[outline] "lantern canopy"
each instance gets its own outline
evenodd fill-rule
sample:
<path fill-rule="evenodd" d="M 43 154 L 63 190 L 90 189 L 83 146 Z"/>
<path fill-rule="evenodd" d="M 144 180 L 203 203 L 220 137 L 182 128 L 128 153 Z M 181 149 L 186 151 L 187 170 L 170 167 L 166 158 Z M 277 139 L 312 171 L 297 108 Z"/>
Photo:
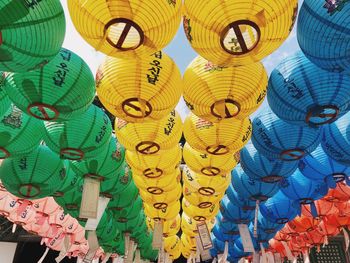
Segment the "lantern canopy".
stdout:
<path fill-rule="evenodd" d="M 47 64 L 50 60 L 54 58 L 59 51 L 62 45 L 64 39 L 66 26 L 65 21 L 64 11 L 59 0 L 50 0 L 48 1 L 18 1 L 12 2 L 6 1 L 2 1 L 0 5 L 1 28 L 0 41 L 0 71 L 15 72 L 24 72 L 37 69 Z"/>
<path fill-rule="evenodd" d="M 42 120 L 53 121 L 63 121 L 76 118 L 87 110 L 92 102 L 95 95 L 95 85 L 93 76 L 89 67 L 78 55 L 67 49 L 61 48 L 60 52 L 44 67 L 33 71 L 22 73 L 12 73 L 8 74 L 5 80 L 5 88 L 10 98 L 17 107 L 31 116 Z"/>

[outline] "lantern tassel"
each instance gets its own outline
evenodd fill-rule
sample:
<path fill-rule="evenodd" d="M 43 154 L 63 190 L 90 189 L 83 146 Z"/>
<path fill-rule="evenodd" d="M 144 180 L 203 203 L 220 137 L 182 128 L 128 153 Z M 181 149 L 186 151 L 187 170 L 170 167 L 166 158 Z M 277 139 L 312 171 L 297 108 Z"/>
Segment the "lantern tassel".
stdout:
<path fill-rule="evenodd" d="M 162 245 L 163 235 L 163 222 L 160 220 L 156 221 L 155 221 L 152 244 L 153 249 L 160 249 Z"/>
<path fill-rule="evenodd" d="M 14 223 L 12 227 L 12 233 L 14 234 L 16 231 L 17 227 L 18 226 Z"/>
<path fill-rule="evenodd" d="M 286 252 L 288 259 L 288 260 L 293 261 L 294 257 L 288 245 L 285 241 L 283 241 L 281 242 Z"/>
<path fill-rule="evenodd" d="M 314 218 L 318 218 L 318 214 L 316 206 L 314 202 L 313 201 L 310 205 L 310 207 L 311 213 Z"/>
<path fill-rule="evenodd" d="M 37 263 L 42 263 L 46 257 L 49 251 L 49 247 L 48 246 L 45 250 L 44 254 L 42 256 L 38 261 Z"/>
<path fill-rule="evenodd" d="M 264 263 L 268 263 L 267 256 L 265 249 L 262 243 L 260 243 L 260 246 L 262 254 L 262 262 Z"/>
<path fill-rule="evenodd" d="M 256 202 L 255 214 L 254 223 L 254 237 L 257 238 L 258 236 L 258 232 L 257 234 L 258 228 L 258 220 L 259 206 L 260 202 L 258 199 Z"/>
<path fill-rule="evenodd" d="M 125 245 L 124 249 L 125 253 L 125 257 L 129 256 L 127 255 L 129 247 L 130 239 L 130 235 L 129 233 L 125 233 L 124 236 L 124 245 Z"/>

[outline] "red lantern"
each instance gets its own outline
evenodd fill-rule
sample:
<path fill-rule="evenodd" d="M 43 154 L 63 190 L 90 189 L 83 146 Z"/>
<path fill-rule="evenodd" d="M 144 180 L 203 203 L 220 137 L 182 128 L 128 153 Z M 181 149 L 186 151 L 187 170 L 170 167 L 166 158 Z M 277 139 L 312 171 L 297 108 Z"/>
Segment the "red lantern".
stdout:
<path fill-rule="evenodd" d="M 318 224 L 319 224 L 320 220 L 310 217 L 300 216 L 302 217 L 297 217 L 292 221 L 291 221 L 288 223 L 289 227 L 295 231 L 295 232 L 300 233 L 309 232 L 317 228 Z"/>
<path fill-rule="evenodd" d="M 328 215 L 337 213 L 339 211 L 333 202 L 329 202 L 325 200 L 319 200 L 315 202 L 314 202 L 317 212 L 318 216 L 317 219 L 321 219 Z M 302 215 L 306 217 L 313 217 L 311 209 L 309 205 L 303 205 L 302 208 Z"/>
<path fill-rule="evenodd" d="M 332 202 L 344 202 L 349 200 L 350 198 L 350 188 L 344 181 L 342 182 L 337 183 L 337 187 L 334 189 L 330 189 L 328 193 L 323 199 Z"/>

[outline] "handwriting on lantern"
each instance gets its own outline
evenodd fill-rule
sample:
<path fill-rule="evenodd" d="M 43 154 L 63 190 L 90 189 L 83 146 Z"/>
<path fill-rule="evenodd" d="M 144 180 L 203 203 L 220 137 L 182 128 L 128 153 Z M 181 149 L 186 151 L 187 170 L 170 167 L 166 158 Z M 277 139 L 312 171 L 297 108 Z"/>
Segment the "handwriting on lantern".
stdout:
<path fill-rule="evenodd" d="M 162 53 L 163 52 L 159 51 L 155 53 L 150 56 L 153 56 L 157 59 L 155 59 L 148 64 L 151 66 L 148 70 L 149 74 L 147 74 L 147 79 L 149 84 L 156 85 L 159 80 L 160 75 L 162 68 L 160 59 L 161 61 L 162 57 Z"/>
<path fill-rule="evenodd" d="M 168 121 L 167 123 L 165 128 L 164 126 L 164 133 L 169 136 L 171 133 L 175 125 L 175 111 L 172 111 L 170 114 L 170 118 L 169 116 Z"/>
<path fill-rule="evenodd" d="M 25 4 L 28 8 L 30 8 L 34 9 L 36 5 L 37 5 L 43 0 L 24 0 Z"/>
<path fill-rule="evenodd" d="M 54 77 L 52 78 L 53 80 L 55 85 L 59 87 L 62 87 L 63 84 L 65 84 L 65 80 L 69 71 L 68 65 L 65 62 L 69 62 L 71 58 L 71 52 L 65 49 L 60 50 L 60 54 L 64 62 L 59 63 L 60 64 L 56 65 L 57 70 L 54 73 Z"/>

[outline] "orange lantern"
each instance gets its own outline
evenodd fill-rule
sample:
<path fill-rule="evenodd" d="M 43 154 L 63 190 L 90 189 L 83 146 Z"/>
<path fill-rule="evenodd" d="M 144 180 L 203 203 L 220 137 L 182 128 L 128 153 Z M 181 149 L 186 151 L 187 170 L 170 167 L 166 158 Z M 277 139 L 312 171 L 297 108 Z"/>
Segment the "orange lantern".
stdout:
<path fill-rule="evenodd" d="M 315 202 L 314 203 L 317 211 L 318 217 L 316 218 L 321 219 L 328 215 L 333 214 L 338 212 L 338 210 L 334 203 L 326 201 L 327 200 L 319 200 Z M 311 209 L 309 205 L 302 205 L 302 215 L 306 217 L 313 217 Z"/>

